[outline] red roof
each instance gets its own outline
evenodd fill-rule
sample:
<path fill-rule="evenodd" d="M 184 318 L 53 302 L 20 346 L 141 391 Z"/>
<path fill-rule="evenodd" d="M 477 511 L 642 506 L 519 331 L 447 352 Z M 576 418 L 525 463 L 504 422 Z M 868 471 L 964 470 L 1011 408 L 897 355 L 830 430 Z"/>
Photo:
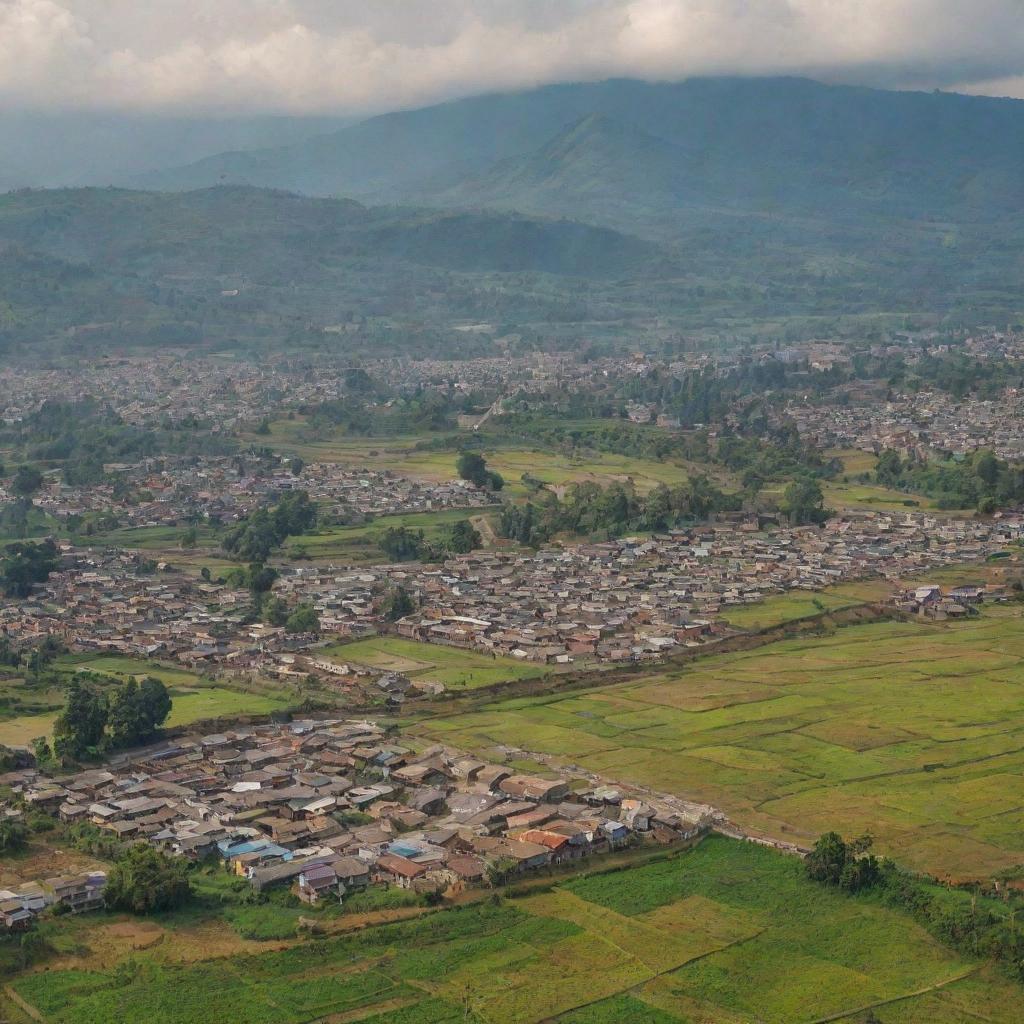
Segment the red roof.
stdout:
<path fill-rule="evenodd" d="M 385 854 L 378 858 L 377 865 L 378 869 L 397 876 L 410 879 L 418 877 L 426 872 L 427 868 L 399 855 Z"/>

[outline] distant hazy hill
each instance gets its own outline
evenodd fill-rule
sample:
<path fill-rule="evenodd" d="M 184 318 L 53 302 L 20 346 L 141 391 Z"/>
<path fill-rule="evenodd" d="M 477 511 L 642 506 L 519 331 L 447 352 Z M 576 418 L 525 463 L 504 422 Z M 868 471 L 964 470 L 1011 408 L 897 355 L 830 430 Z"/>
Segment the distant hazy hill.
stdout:
<path fill-rule="evenodd" d="M 891 218 L 990 221 L 1018 208 L 1024 189 L 1024 102 L 944 94 L 903 93 L 824 85 L 801 79 L 696 79 L 672 85 L 621 81 L 549 87 L 524 93 L 487 96 L 377 118 L 288 146 L 220 156 L 136 179 L 147 187 L 173 189 L 232 182 L 378 201 L 412 201 L 459 206 L 492 206 L 599 220 L 620 227 L 631 225 L 662 236 L 736 215 L 813 221 L 810 231 L 825 223 Z"/>
<path fill-rule="evenodd" d="M 583 300 L 590 280 L 603 309 L 609 279 L 644 279 L 674 270 L 673 259 L 658 245 L 599 227 L 506 213 L 404 208 L 369 208 L 351 200 L 305 197 L 285 192 L 228 186 L 183 193 L 153 193 L 113 189 L 25 191 L 0 196 L 0 347 L 71 337 L 99 346 L 145 343 L 218 343 L 226 338 L 276 345 L 298 332 L 315 339 L 327 328 L 374 319 L 446 326 L 460 318 L 533 318 L 562 321 L 594 316 Z M 384 339 L 390 346 L 414 343 L 397 333 Z"/>
<path fill-rule="evenodd" d="M 0 109 L 0 191 L 25 187 L 108 185 L 154 169 L 185 163 L 228 149 L 241 150 L 293 143 L 340 128 L 352 119 L 317 117 L 255 116 L 222 118 L 82 112 L 70 113 Z"/>

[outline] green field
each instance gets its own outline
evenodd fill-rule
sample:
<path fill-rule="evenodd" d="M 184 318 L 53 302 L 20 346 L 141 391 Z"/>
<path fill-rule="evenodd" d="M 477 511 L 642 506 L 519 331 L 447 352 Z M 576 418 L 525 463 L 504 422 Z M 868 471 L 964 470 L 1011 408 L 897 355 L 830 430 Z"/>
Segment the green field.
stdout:
<path fill-rule="evenodd" d="M 1018 1021 L 1023 991 L 980 961 L 966 960 L 935 941 L 907 917 L 867 897 L 849 898 L 806 881 L 800 862 L 749 844 L 711 837 L 690 852 L 644 866 L 567 881 L 549 890 L 495 904 L 481 903 L 254 955 L 240 954 L 188 963 L 168 962 L 162 944 L 119 963 L 93 967 L 89 950 L 77 948 L 70 962 L 14 978 L 13 989 L 47 1024 L 97 1024 L 145 1020 L 154 1024 L 206 1024 L 216 1020 L 271 1024 L 362 1021 L 383 1024 L 527 1024 L 556 1020 L 564 1024 L 695 1024 L 699 1022 L 806 1024 L 832 1014 L 860 1023 L 873 1005 L 879 1021 L 954 1024 L 971 1020 L 1008 1024 Z M 83 943 L 102 947 L 102 927 L 94 927 Z"/>
<path fill-rule="evenodd" d="M 81 669 L 107 676 L 112 683 L 149 675 L 160 679 L 169 689 L 173 702 L 172 711 L 166 723 L 169 727 L 182 726 L 206 719 L 254 714 L 266 714 L 286 708 L 295 701 L 283 689 L 261 689 L 256 692 L 211 684 L 185 669 L 156 662 L 118 656 L 67 655 L 57 658 L 52 667 L 69 678 Z M 0 744 L 22 746 L 39 736 L 51 734 L 58 707 L 63 704 L 64 696 L 60 688 L 50 688 L 42 693 L 23 684 L 5 683 L 5 693 L 21 696 L 22 700 L 46 698 L 50 709 L 28 714 L 16 714 L 0 719 Z"/>
<path fill-rule="evenodd" d="M 743 826 L 806 843 L 831 827 L 850 835 L 870 831 L 881 848 L 907 866 L 954 878 L 984 877 L 1024 863 L 1024 638 L 1020 608 L 993 609 L 977 619 L 948 624 L 884 623 L 844 628 L 827 637 L 789 640 L 748 652 L 708 657 L 686 668 L 655 673 L 641 681 L 566 695 L 503 701 L 466 714 L 431 720 L 415 727 L 428 738 L 498 757 L 498 744 L 550 755 L 624 782 L 638 783 L 717 805 Z"/>
<path fill-rule="evenodd" d="M 604 484 L 632 479 L 640 491 L 648 491 L 661 482 L 671 485 L 686 482 L 688 467 L 681 463 L 601 452 L 589 452 L 582 457 L 540 448 L 502 446 L 484 450 L 488 465 L 504 476 L 508 493 L 520 497 L 527 493 L 520 479 L 524 472 L 547 483 L 558 485 L 593 480 Z M 304 437 L 304 425 L 301 420 L 273 422 L 271 435 L 258 440 L 283 454 L 300 456 L 307 462 L 330 462 L 377 470 L 388 469 L 401 474 L 430 481 L 446 481 L 454 478 L 457 452 L 449 450 L 416 450 L 415 444 L 430 437 L 359 438 L 342 436 L 334 439 L 309 440 Z"/>
<path fill-rule="evenodd" d="M 312 533 L 289 539 L 285 547 L 301 546 L 311 559 L 358 564 L 378 564 L 389 560 L 378 544 L 380 537 L 389 529 L 403 526 L 411 530 L 423 530 L 427 540 L 440 540 L 455 522 L 488 514 L 486 509 L 447 509 L 439 511 L 382 516 L 364 525 L 337 527 L 323 527 Z"/>
<path fill-rule="evenodd" d="M 729 624 L 738 628 L 753 631 L 766 629 L 803 618 L 857 606 L 864 603 L 883 599 L 892 589 L 887 583 L 877 581 L 838 585 L 819 592 L 793 591 L 778 595 L 748 606 L 726 609 L 724 615 Z"/>
<path fill-rule="evenodd" d="M 387 529 L 402 526 L 415 530 L 422 529 L 429 540 L 440 539 L 454 522 L 489 514 L 487 509 L 445 509 L 436 511 L 382 516 L 366 524 L 350 526 L 323 526 L 311 533 L 289 538 L 279 554 L 287 558 L 290 549 L 301 547 L 309 558 L 354 564 L 373 564 L 387 561 L 387 557 L 378 545 L 378 539 Z M 200 531 L 196 549 L 182 550 L 176 546 L 185 528 L 157 526 L 119 530 L 104 536 L 104 542 L 132 550 L 140 550 L 162 558 L 179 567 L 209 568 L 215 577 L 237 566 L 235 562 L 217 555 L 220 550 L 218 537 L 213 531 L 205 528 Z"/>
<path fill-rule="evenodd" d="M 320 654 L 339 662 L 352 662 L 387 671 L 401 672 L 412 678 L 442 683 L 448 689 L 465 690 L 494 685 L 504 681 L 535 677 L 546 671 L 546 667 L 504 656 L 492 657 L 484 653 L 388 636 L 382 636 L 347 644 L 338 644 L 324 649 Z"/>

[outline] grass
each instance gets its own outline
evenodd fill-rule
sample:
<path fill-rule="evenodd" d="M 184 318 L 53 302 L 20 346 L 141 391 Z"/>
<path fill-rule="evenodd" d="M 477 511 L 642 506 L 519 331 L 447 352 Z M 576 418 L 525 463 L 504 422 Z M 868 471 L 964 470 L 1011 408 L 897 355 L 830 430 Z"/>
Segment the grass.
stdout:
<path fill-rule="evenodd" d="M 154 1024 L 201 1024 L 220 1019 L 275 1024 L 357 1020 L 386 1024 L 534 1024 L 555 1019 L 562 1024 L 691 1024 L 698 1021 L 792 1024 L 834 1013 L 862 1021 L 861 1007 L 880 1001 L 880 1020 L 955 1024 L 970 1018 L 1005 1024 L 1018 1020 L 1023 991 L 978 961 L 966 960 L 938 943 L 905 916 L 867 897 L 850 898 L 807 881 L 799 861 L 753 845 L 713 836 L 690 851 L 638 867 L 573 879 L 499 905 L 478 903 L 331 938 L 289 942 L 274 951 L 176 963 L 161 959 L 165 948 L 122 953 L 120 961 L 99 963 L 89 949 L 38 972 L 13 977 L 12 988 L 50 1024 L 105 1024 L 117 1020 L 146 1020 Z M 247 929 L 260 930 L 258 912 L 271 910 L 269 930 L 284 938 L 277 907 L 252 907 L 239 914 Z M 103 931 L 95 925 L 86 939 Z"/>
<path fill-rule="evenodd" d="M 369 523 L 356 526 L 324 527 L 313 533 L 289 539 L 284 548 L 302 547 L 311 559 L 360 564 L 372 564 L 390 560 L 379 546 L 379 540 L 388 529 L 403 526 L 411 530 L 423 530 L 427 540 L 439 540 L 456 521 L 475 518 L 487 512 L 477 509 L 448 509 L 439 511 L 382 516 Z"/>
<path fill-rule="evenodd" d="M 173 704 L 171 713 L 166 723 L 168 727 L 183 726 L 207 719 L 267 714 L 286 708 L 295 701 L 291 694 L 280 688 L 252 691 L 211 684 L 193 672 L 158 662 L 128 657 L 81 654 L 68 654 L 55 659 L 53 667 L 67 679 L 82 670 L 109 678 L 111 685 L 148 675 L 160 679 L 170 690 Z M 51 735 L 54 722 L 65 699 L 61 688 L 50 688 L 40 691 L 21 680 L 4 680 L 2 692 L 10 708 L 39 706 L 41 710 L 0 718 L 0 745 L 26 746 L 37 737 Z"/>
<path fill-rule="evenodd" d="M 953 624 L 882 623 L 844 628 L 829 636 L 783 641 L 753 651 L 709 657 L 683 669 L 662 671 L 635 682 L 584 692 L 498 702 L 466 714 L 426 721 L 413 727 L 425 737 L 500 758 L 500 745 L 548 755 L 621 781 L 645 785 L 718 806 L 742 826 L 807 843 L 831 827 L 847 834 L 873 833 L 880 848 L 908 866 L 949 878 L 985 878 L 1024 861 L 1024 643 L 1020 608 L 993 609 L 981 617 Z"/>
<path fill-rule="evenodd" d="M 686 464 L 594 451 L 578 457 L 541 448 L 497 445 L 484 451 L 489 467 L 504 475 L 508 493 L 517 498 L 528 493 L 520 479 L 525 472 L 549 484 L 558 485 L 593 480 L 604 484 L 632 479 L 640 491 L 647 492 L 660 483 L 672 485 L 687 481 L 689 470 Z M 406 476 L 437 482 L 452 480 L 455 475 L 456 452 L 449 450 L 417 450 L 415 444 L 432 436 L 357 438 L 346 436 L 311 441 L 302 419 L 277 421 L 271 424 L 271 435 L 257 440 L 285 454 L 298 455 L 308 462 L 329 462 L 377 470 L 388 469 Z"/>
<path fill-rule="evenodd" d="M 724 617 L 729 624 L 738 628 L 753 631 L 770 628 L 803 618 L 857 606 L 866 602 L 881 600 L 893 589 L 886 583 L 873 581 L 838 585 L 819 592 L 794 591 L 774 596 L 752 605 L 726 609 Z"/>
<path fill-rule="evenodd" d="M 381 636 L 346 644 L 339 644 L 326 648 L 320 654 L 332 660 L 355 663 L 386 671 L 402 672 L 411 678 L 441 683 L 448 689 L 465 690 L 494 685 L 503 681 L 534 677 L 546 670 L 542 666 L 505 656 L 492 657 L 484 653 L 388 636 Z"/>

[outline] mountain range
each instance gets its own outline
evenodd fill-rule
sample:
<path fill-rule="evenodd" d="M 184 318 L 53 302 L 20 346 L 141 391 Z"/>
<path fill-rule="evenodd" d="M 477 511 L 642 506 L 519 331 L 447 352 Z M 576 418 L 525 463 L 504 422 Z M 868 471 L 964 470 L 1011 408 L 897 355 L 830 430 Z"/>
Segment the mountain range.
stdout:
<path fill-rule="evenodd" d="M 250 125 L 239 137 L 249 146 L 264 130 L 276 139 L 295 131 L 289 144 L 237 149 L 164 170 L 116 174 L 121 187 L 20 191 L 0 197 L 0 348 L 50 342 L 238 344 L 324 344 L 325 337 L 408 350 L 430 344 L 443 352 L 454 326 L 483 320 L 535 339 L 614 335 L 630 339 L 639 332 L 777 330 L 800 319 L 802 331 L 828 330 L 828 317 L 923 316 L 964 322 L 1020 322 L 1024 286 L 1024 102 L 943 94 L 897 93 L 788 79 L 697 79 L 675 84 L 611 81 L 481 97 L 386 115 L 311 136 L 311 126 Z"/>
<path fill-rule="evenodd" d="M 554 86 L 521 93 L 486 96 L 382 116 L 285 146 L 223 153 L 180 167 L 133 177 L 130 184 L 151 189 L 180 190 L 229 183 L 284 189 L 311 195 L 352 197 L 368 203 L 402 202 L 450 207 L 481 206 L 582 219 L 665 239 L 734 216 L 851 224 L 883 218 L 989 222 L 1017 212 L 1024 189 L 1024 102 L 938 93 L 893 92 L 822 84 L 802 79 L 721 79 L 664 84 L 622 81 Z"/>

